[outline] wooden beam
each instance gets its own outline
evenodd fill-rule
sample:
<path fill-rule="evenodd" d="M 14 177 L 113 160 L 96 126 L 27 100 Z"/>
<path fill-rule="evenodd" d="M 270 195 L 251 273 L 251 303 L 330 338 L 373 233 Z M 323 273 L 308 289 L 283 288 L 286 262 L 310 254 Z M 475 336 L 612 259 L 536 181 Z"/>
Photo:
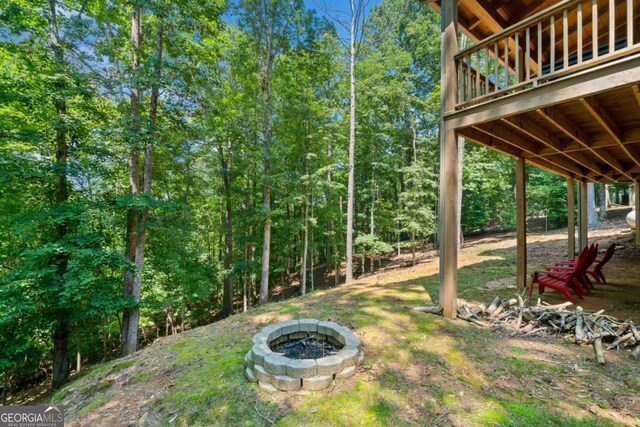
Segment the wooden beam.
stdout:
<path fill-rule="evenodd" d="M 640 143 L 640 129 L 636 128 L 633 128 L 623 133 L 623 143 L 626 144 L 631 144 Z"/>
<path fill-rule="evenodd" d="M 503 7 L 505 3 L 506 3 L 512 0 L 496 0 L 491 2 L 492 7 L 496 9 L 497 10 Z"/>
<path fill-rule="evenodd" d="M 479 130 L 502 141 L 528 153 L 522 156 L 535 163 L 534 157 L 537 157 L 540 151 L 540 145 L 535 143 L 535 139 L 531 139 L 512 128 L 508 126 L 504 126 L 499 122 L 492 122 L 473 127 Z M 580 176 L 586 176 L 587 172 L 584 170 L 570 158 L 566 158 L 562 156 L 548 156 L 545 160 L 565 170 Z"/>
<path fill-rule="evenodd" d="M 616 178 L 620 176 L 621 175 L 615 174 L 608 174 L 606 175 L 598 174 L 591 172 L 586 174 L 585 178 L 589 181 L 594 182 L 601 182 L 610 183 L 617 182 Z"/>
<path fill-rule="evenodd" d="M 579 187 L 580 192 L 579 203 L 579 250 L 581 250 L 588 245 L 588 224 L 587 201 L 587 182 L 580 182 Z"/>
<path fill-rule="evenodd" d="M 475 128 L 465 128 L 459 130 L 459 134 L 469 140 L 488 147 L 507 155 L 517 158 L 526 156 L 526 153 L 510 144 L 504 142 L 497 138 Z M 543 158 L 538 157 L 528 158 L 529 163 L 555 174 L 566 177 L 572 177 L 578 179 L 585 179 L 586 177 L 581 174 L 567 170 L 552 163 Z"/>
<path fill-rule="evenodd" d="M 497 122 L 493 122 L 489 123 L 483 124 L 474 127 L 481 131 L 493 136 L 501 140 L 511 144 L 524 151 L 536 156 L 538 155 L 540 148 L 534 141 L 527 139 L 510 128 L 504 126 Z"/>
<path fill-rule="evenodd" d="M 568 136 L 572 138 L 577 142 L 582 145 L 603 162 L 624 175 L 627 174 L 626 169 L 628 169 L 604 149 L 597 150 L 593 148 L 588 134 L 578 127 L 555 106 L 537 110 L 537 112 L 548 121 L 564 132 Z"/>
<path fill-rule="evenodd" d="M 534 3 L 534 7 L 529 9 L 524 8 L 520 9 L 520 13 L 513 17 L 511 21 L 515 23 L 519 22 L 526 18 L 546 9 L 551 6 L 558 1 L 549 0 L 545 0 L 539 4 Z"/>
<path fill-rule="evenodd" d="M 571 259 L 575 257 L 575 225 L 576 227 L 575 218 L 575 181 L 573 178 L 569 178 L 567 182 L 567 198 L 568 220 L 568 259 Z"/>
<path fill-rule="evenodd" d="M 463 0 L 478 18 L 490 28 L 493 33 L 499 32 L 510 26 L 509 23 L 499 14 L 497 9 L 486 0 Z"/>
<path fill-rule="evenodd" d="M 631 87 L 634 94 L 639 105 L 640 107 L 640 86 L 636 85 L 635 85 Z"/>
<path fill-rule="evenodd" d="M 636 246 L 640 246 L 640 180 L 636 180 L 634 184 L 635 188 L 635 218 L 636 222 L 635 237 Z"/>
<path fill-rule="evenodd" d="M 470 23 L 462 17 L 458 16 L 457 18 L 458 24 L 461 30 L 469 39 L 475 41 L 473 42 L 477 42 L 481 39 L 476 34 L 469 30 Z M 442 14 L 442 9 L 439 1 L 431 0 L 427 0 L 427 4 L 436 11 L 440 14 Z"/>
<path fill-rule="evenodd" d="M 516 160 L 516 197 L 517 237 L 517 249 L 516 272 L 516 284 L 518 288 L 525 288 L 527 280 L 527 266 L 526 217 L 526 188 L 525 165 L 525 159 L 521 157 Z"/>
<path fill-rule="evenodd" d="M 579 101 L 596 120 L 610 135 L 616 143 L 622 144 L 622 133 L 620 129 L 610 116 L 600 104 L 594 96 L 589 96 L 591 97 L 581 98 Z"/>
<path fill-rule="evenodd" d="M 602 134 L 592 136 L 591 143 L 591 148 L 595 149 L 604 148 L 617 147 L 619 144 L 611 139 L 609 136 Z M 625 145 L 632 145 L 640 143 L 640 128 L 633 128 L 626 131 L 622 132 L 622 143 Z M 566 153 L 583 151 L 587 150 L 583 145 L 573 142 L 565 144 L 565 145 L 562 151 Z M 540 155 L 554 154 L 557 151 L 550 149 L 542 149 Z"/>
<path fill-rule="evenodd" d="M 497 99 L 478 104 L 461 110 L 451 111 L 446 114 L 451 126 L 457 129 L 491 121 L 551 106 L 608 91 L 614 89 L 640 83 L 640 57 L 632 56 L 581 71 L 558 79 L 528 90 L 516 92 Z"/>
<path fill-rule="evenodd" d="M 468 8 L 472 10 L 477 19 L 467 26 L 468 30 L 472 31 L 475 27 L 481 23 L 486 25 L 493 34 L 498 33 L 512 25 L 499 13 L 500 6 L 496 7 L 486 0 L 460 0 L 466 4 Z M 508 39 L 509 62 L 514 65 L 516 59 L 514 54 L 516 45 L 514 38 L 510 37 Z M 529 64 L 536 74 L 539 67 L 536 60 L 534 60 L 537 50 L 537 46 L 533 51 L 534 54 L 530 57 L 531 64 Z M 524 51 L 524 40 L 520 40 L 518 49 L 522 52 Z M 500 40 L 499 45 L 504 50 L 504 42 Z M 515 72 L 513 65 L 508 67 L 511 71 Z M 504 65 L 504 60 L 499 61 Z M 511 21 L 515 23 L 519 21 Z"/>
<path fill-rule="evenodd" d="M 568 136 L 580 144 L 588 148 L 591 148 L 590 136 L 579 127 L 575 126 L 574 122 L 570 119 L 560 110 L 558 106 L 552 106 L 550 107 L 536 110 L 538 114 L 545 118 L 549 122 L 555 125 L 555 127 L 563 131 Z"/>
<path fill-rule="evenodd" d="M 495 146 L 495 138 L 513 146 L 517 149 L 526 152 L 522 156 L 534 163 L 540 149 L 540 146 L 533 140 L 527 138 L 511 128 L 503 125 L 498 122 L 491 122 L 491 123 L 480 125 L 474 128 L 494 138 L 494 144 Z M 544 158 L 547 162 L 557 166 L 557 167 L 582 177 L 586 177 L 587 171 L 582 169 L 580 165 L 576 164 L 572 159 L 561 156 L 551 156 Z"/>
<path fill-rule="evenodd" d="M 556 154 L 561 152 L 566 148 L 567 144 L 553 137 L 551 133 L 544 127 L 539 125 L 532 121 L 520 116 L 514 116 L 500 119 L 505 123 L 523 133 L 529 137 L 538 141 L 549 148 L 549 154 Z M 544 149 L 542 149 L 539 154 L 544 153 Z"/>
<path fill-rule="evenodd" d="M 595 97 L 580 98 L 581 104 L 587 109 L 596 120 L 607 132 L 615 142 L 636 165 L 640 166 L 640 156 L 636 153 L 632 152 L 630 147 L 626 146 L 623 142 L 624 137 L 622 132 L 611 116 L 609 114 L 599 103 Z"/>
<path fill-rule="evenodd" d="M 459 233 L 458 202 L 458 186 L 460 177 L 458 175 L 458 137 L 454 128 L 449 126 L 444 117 L 444 113 L 455 108 L 456 98 L 456 73 L 455 56 L 458 50 L 457 28 L 458 18 L 458 0 L 442 0 L 441 29 L 442 33 L 441 44 L 441 80 L 442 84 L 441 97 L 441 104 L 442 114 L 441 119 L 440 160 L 439 235 L 440 250 L 439 267 L 440 288 L 439 293 L 440 306 L 445 317 L 455 318 L 457 311 L 457 266 Z"/>
<path fill-rule="evenodd" d="M 474 21 L 469 24 L 468 30 L 471 31 L 478 25 L 482 22 L 480 19 L 476 18 Z"/>
<path fill-rule="evenodd" d="M 566 153 L 566 144 L 556 138 L 545 128 L 530 120 L 525 120 L 518 116 L 506 118 L 501 120 L 507 124 L 523 133 L 528 137 L 544 145 L 549 150 L 541 149 L 537 152 L 539 156 L 547 156 L 551 162 L 553 158 L 558 158 L 557 155 L 562 155 L 565 159 L 564 161 L 560 160 L 553 162 L 564 166 L 560 163 L 567 165 L 574 165 L 577 163 L 594 172 L 601 175 L 605 174 L 609 171 L 604 169 L 590 158 L 581 153 L 570 155 Z M 580 175 L 586 175 L 583 170 Z"/>
<path fill-rule="evenodd" d="M 574 173 L 561 168 L 556 165 L 541 158 L 534 158 L 528 160 L 530 164 L 542 169 L 546 170 L 557 175 L 565 177 L 573 177 L 577 179 L 585 179 L 585 177 L 580 174 Z"/>
<path fill-rule="evenodd" d="M 506 155 L 517 158 L 523 155 L 523 151 L 519 149 L 479 130 L 475 128 L 467 128 L 459 130 L 459 134 L 468 139 L 474 142 L 493 149 Z"/>

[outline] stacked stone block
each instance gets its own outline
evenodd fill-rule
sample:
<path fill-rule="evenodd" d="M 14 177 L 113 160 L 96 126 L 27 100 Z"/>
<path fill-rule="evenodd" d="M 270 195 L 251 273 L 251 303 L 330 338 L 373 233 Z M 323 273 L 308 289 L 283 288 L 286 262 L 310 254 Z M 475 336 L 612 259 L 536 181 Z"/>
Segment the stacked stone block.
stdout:
<path fill-rule="evenodd" d="M 253 382 L 258 382 L 262 389 L 273 392 L 278 391 L 320 390 L 327 387 L 335 380 L 349 377 L 355 374 L 356 368 L 364 362 L 361 340 L 348 329 L 330 321 L 319 321 L 315 319 L 284 320 L 278 324 L 267 326 L 253 337 L 253 347 L 245 356 L 246 367 L 245 372 L 247 378 Z M 272 351 L 269 346 L 307 337 L 312 337 L 330 342 L 340 349 L 337 354 L 315 359 L 290 359 Z"/>

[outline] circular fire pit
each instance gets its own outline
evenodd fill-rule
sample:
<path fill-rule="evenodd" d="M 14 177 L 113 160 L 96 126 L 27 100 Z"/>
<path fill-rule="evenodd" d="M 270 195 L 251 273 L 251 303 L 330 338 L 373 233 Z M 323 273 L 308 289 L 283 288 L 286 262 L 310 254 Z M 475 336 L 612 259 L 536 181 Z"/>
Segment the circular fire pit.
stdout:
<path fill-rule="evenodd" d="M 264 389 L 271 392 L 279 391 L 320 390 L 326 388 L 335 380 L 349 377 L 355 374 L 356 367 L 363 363 L 364 357 L 360 340 L 349 329 L 330 321 L 319 321 L 315 319 L 286 320 L 278 324 L 266 326 L 262 331 L 253 337 L 253 348 L 245 355 L 246 367 L 245 374 L 250 381 L 257 382 Z"/>

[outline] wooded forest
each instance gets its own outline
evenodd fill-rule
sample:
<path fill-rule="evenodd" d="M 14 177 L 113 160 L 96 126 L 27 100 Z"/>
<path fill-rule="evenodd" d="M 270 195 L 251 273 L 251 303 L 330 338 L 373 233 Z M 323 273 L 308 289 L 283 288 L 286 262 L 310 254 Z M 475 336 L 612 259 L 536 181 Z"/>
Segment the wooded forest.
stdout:
<path fill-rule="evenodd" d="M 370 7 L 362 0 L 344 1 L 344 11 L 300 0 L 168 1 L 4 0 L 0 2 L 0 340 L 0 385 L 4 394 L 49 380 L 58 389 L 79 366 L 129 354 L 161 337 L 212 322 L 265 303 L 341 284 L 376 268 L 381 259 L 403 252 L 410 254 L 437 242 L 440 98 L 440 15 L 417 0 L 384 0 Z M 514 159 L 468 142 L 464 146 L 462 213 L 462 234 L 514 228 Z M 566 226 L 566 180 L 535 168 L 528 168 L 528 215 L 546 217 L 548 228 Z"/>

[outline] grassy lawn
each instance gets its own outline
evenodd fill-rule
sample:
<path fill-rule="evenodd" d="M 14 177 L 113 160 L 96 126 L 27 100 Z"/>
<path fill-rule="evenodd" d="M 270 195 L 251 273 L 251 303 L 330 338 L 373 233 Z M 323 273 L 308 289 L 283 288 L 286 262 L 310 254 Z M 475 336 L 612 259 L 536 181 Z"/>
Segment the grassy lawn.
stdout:
<path fill-rule="evenodd" d="M 371 276 L 356 283 L 268 305 L 214 324 L 160 340 L 131 358 L 117 360 L 96 368 L 58 393 L 52 400 L 64 404 L 72 425 L 127 425 L 131 422 L 143 425 L 261 425 L 298 426 L 421 425 L 591 426 L 640 425 L 640 370 L 637 363 L 624 354 L 607 353 L 608 365 L 600 366 L 594 362 L 591 349 L 567 343 L 560 338 L 530 339 L 511 337 L 508 331 L 490 331 L 462 321 L 449 321 L 439 317 L 411 311 L 412 306 L 429 304 L 437 299 L 437 261 L 419 267 Z M 303 317 L 329 319 L 351 327 L 362 340 L 366 357 L 364 365 L 355 376 L 324 391 L 304 395 L 266 394 L 243 377 L 243 356 L 251 346 L 251 336 L 268 323 Z M 513 295 L 514 290 L 481 291 L 478 287 L 490 280 L 513 275 L 514 258 L 507 249 L 479 247 L 462 257 L 459 278 L 459 297 L 486 301 L 498 294 Z"/>

